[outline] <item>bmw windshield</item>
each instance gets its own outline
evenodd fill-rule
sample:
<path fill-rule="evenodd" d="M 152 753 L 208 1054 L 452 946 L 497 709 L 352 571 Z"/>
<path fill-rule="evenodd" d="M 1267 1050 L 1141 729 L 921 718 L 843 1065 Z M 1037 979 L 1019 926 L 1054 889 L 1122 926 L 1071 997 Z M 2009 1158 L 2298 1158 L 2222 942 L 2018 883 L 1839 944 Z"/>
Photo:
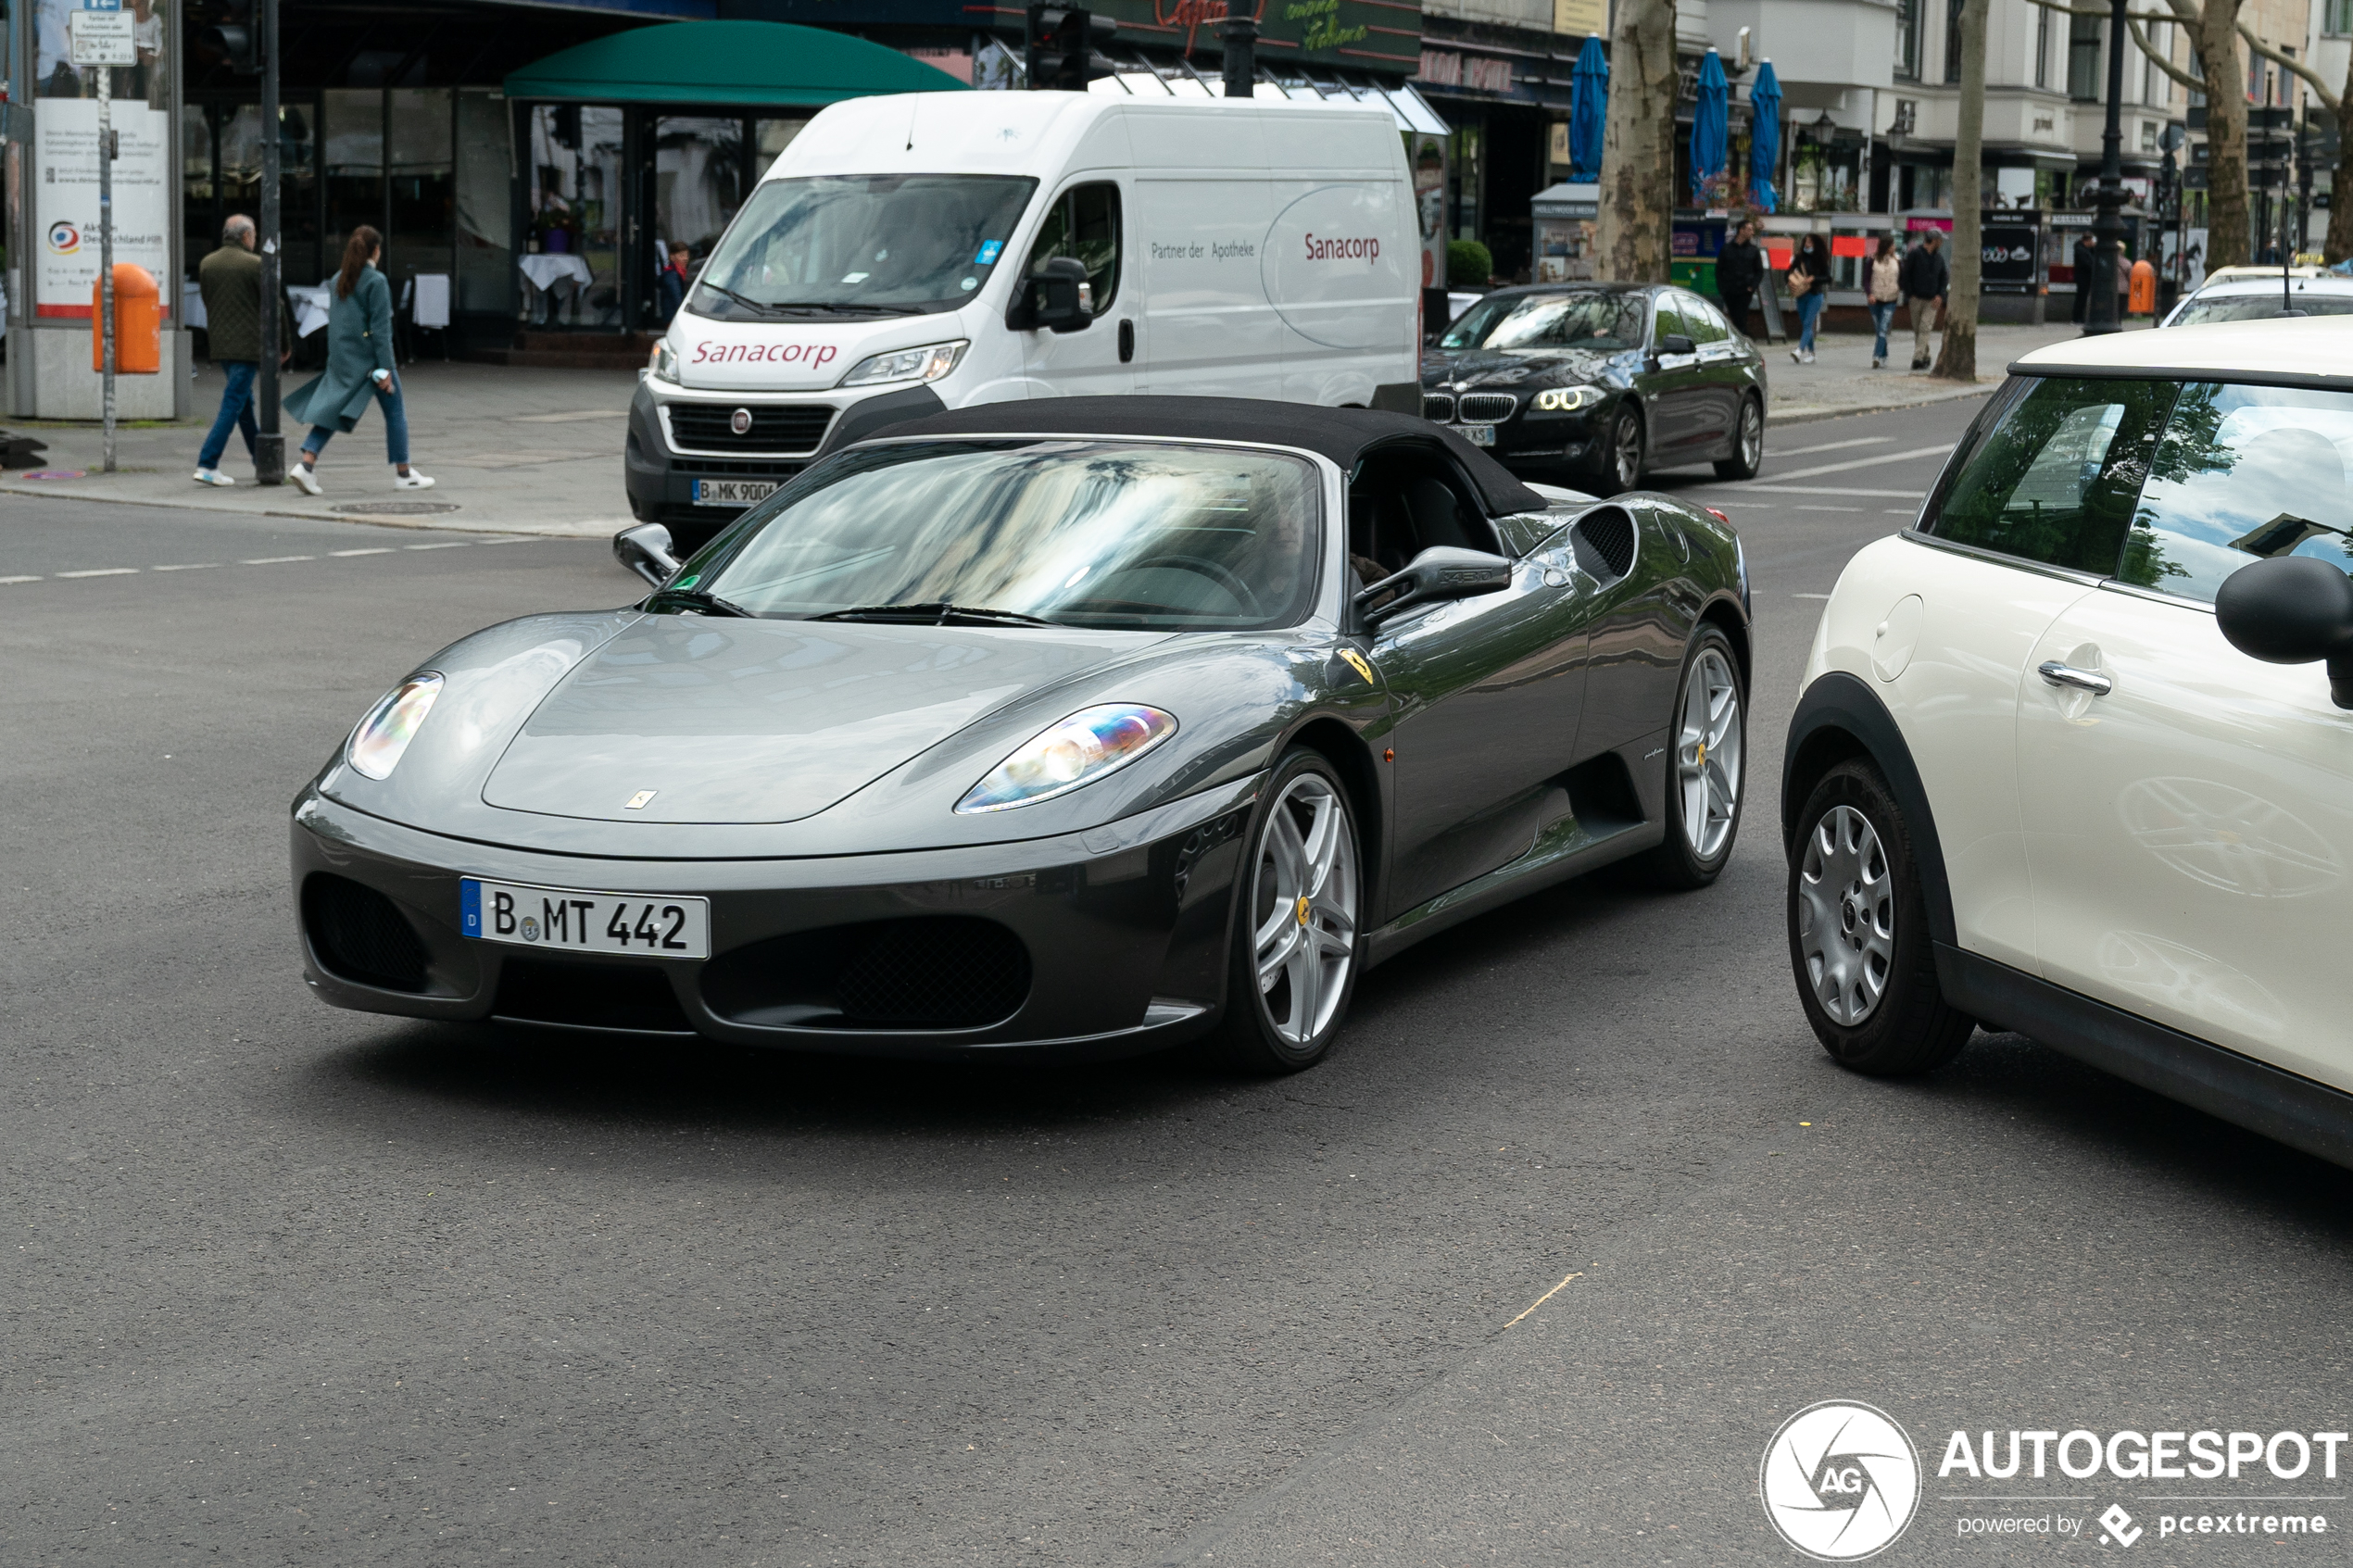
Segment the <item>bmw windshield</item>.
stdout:
<path fill-rule="evenodd" d="M 697 314 L 724 320 L 937 313 L 970 301 L 1000 263 L 1038 182 L 1025 177 L 903 174 L 778 179 L 759 184 L 700 273 L 688 304 Z"/>
<path fill-rule="evenodd" d="M 1040 624 L 1144 631 L 1251 630 L 1294 624 L 1313 604 L 1320 533 L 1317 473 L 1308 462 L 1281 454 L 1202 446 L 1058 439 L 907 443 L 851 452 L 811 470 L 708 549 L 649 607 L 770 618 L 1003 625 Z"/>
<path fill-rule="evenodd" d="M 1641 348 L 1644 343 L 1648 298 L 1640 293 L 1581 291 L 1512 295 L 1480 301 L 1451 326 L 1441 340 L 1440 347 L 1450 350 L 1585 349 L 1608 352 Z"/>

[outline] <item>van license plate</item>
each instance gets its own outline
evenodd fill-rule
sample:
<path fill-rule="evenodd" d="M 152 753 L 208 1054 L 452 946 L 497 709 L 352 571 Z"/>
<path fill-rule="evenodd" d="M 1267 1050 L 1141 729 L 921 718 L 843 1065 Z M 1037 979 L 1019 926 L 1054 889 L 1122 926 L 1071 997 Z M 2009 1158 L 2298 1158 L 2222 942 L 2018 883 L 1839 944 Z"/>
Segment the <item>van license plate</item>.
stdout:
<path fill-rule="evenodd" d="M 693 503 L 706 506 L 748 506 L 765 499 L 779 487 L 775 482 L 697 480 L 693 483 Z"/>
<path fill-rule="evenodd" d="M 467 938 L 576 951 L 702 960 L 709 957 L 709 901 L 701 897 L 574 891 L 461 878 L 461 932 Z"/>
<path fill-rule="evenodd" d="M 1491 424 L 1460 426 L 1461 433 L 1469 443 L 1477 446 L 1492 447 L 1496 443 L 1496 427 Z"/>

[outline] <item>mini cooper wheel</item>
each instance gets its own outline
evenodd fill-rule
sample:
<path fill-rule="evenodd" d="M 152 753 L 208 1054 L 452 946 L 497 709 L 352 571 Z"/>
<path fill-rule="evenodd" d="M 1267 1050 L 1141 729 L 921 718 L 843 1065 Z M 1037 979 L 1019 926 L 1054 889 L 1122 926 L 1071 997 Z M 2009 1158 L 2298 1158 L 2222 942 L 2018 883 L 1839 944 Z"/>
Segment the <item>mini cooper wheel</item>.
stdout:
<path fill-rule="evenodd" d="M 1641 483 L 1646 462 L 1645 437 L 1641 417 L 1630 408 L 1620 408 L 1611 422 L 1607 446 L 1601 455 L 1598 466 L 1604 495 L 1633 489 Z"/>
<path fill-rule="evenodd" d="M 1714 471 L 1720 480 L 1740 481 L 1754 479 L 1759 470 L 1764 452 L 1764 415 L 1760 402 L 1753 397 L 1744 397 L 1742 402 L 1730 456 L 1714 462 Z"/>
<path fill-rule="evenodd" d="M 1638 878 L 1653 886 L 1692 890 L 1713 883 L 1730 859 L 1739 825 L 1745 779 L 1744 694 L 1730 638 L 1719 628 L 1708 624 L 1693 641 L 1686 658 L 1671 724 L 1667 792 L 1667 837 L 1662 844 L 1629 862 Z"/>
<path fill-rule="evenodd" d="M 1347 1011 L 1357 972 L 1361 890 L 1360 845 L 1345 789 L 1329 762 L 1317 752 L 1295 748 L 1276 768 L 1253 827 L 1233 931 L 1227 1013 L 1221 1035 L 1226 1055 L 1238 1065 L 1257 1073 L 1282 1073 L 1311 1067 L 1325 1055 Z"/>
<path fill-rule="evenodd" d="M 1832 769 L 1813 789 L 1798 820 L 1803 825 L 1791 859 L 1788 909 L 1791 958 L 1805 1012 L 1818 1037 L 1839 1064 L 1869 1075 L 1898 1075 L 1930 1071 L 1950 1060 L 1967 1043 L 1976 1022 L 1947 1005 L 1940 990 L 1915 859 L 1900 810 L 1876 769 L 1852 760 Z"/>

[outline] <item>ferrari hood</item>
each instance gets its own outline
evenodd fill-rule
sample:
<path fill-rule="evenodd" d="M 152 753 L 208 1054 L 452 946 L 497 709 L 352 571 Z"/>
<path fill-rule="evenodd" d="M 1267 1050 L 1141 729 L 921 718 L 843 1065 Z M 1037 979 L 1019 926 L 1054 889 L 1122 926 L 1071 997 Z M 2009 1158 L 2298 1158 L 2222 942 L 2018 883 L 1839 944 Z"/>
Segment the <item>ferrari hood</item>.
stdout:
<path fill-rule="evenodd" d="M 813 816 L 1008 702 L 1160 639 L 1156 633 L 724 620 L 688 615 L 648 617 L 576 666 L 540 703 L 489 773 L 482 797 L 492 808 L 634 823 L 775 823 Z"/>

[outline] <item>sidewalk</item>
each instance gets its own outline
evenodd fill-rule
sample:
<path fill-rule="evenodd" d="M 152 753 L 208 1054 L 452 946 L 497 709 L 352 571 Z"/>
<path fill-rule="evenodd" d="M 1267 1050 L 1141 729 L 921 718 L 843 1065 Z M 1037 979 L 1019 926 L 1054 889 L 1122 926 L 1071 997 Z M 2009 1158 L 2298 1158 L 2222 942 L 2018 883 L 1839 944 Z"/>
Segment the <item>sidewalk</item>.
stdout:
<path fill-rule="evenodd" d="M 195 455 L 220 400 L 222 377 L 209 363 L 199 367 L 191 399 L 200 417 L 189 422 L 145 424 L 118 432 L 118 473 L 100 473 L 101 434 L 94 425 L 6 421 L 6 428 L 46 442 L 45 470 L 84 470 L 79 478 L 28 481 L 20 470 L 0 471 L 0 492 L 394 526 L 529 534 L 602 536 L 629 525 L 620 456 L 635 374 L 627 370 L 530 368 L 424 361 L 404 369 L 413 462 L 439 482 L 430 492 L 396 492 L 384 459 L 381 414 L 372 408 L 355 432 L 334 437 L 319 467 L 326 495 L 313 499 L 291 485 L 257 487 L 240 441 L 233 437 L 222 470 L 240 483 L 229 491 L 192 483 Z M 1895 368 L 1871 370 L 1869 335 L 1824 333 L 1813 366 L 1793 364 L 1784 345 L 1764 345 L 1772 399 L 1768 422 L 1777 425 L 1974 396 L 2001 380 L 2007 363 L 2035 346 L 2073 337 L 2080 330 L 2064 322 L 2045 327 L 1982 325 L 1979 334 L 1980 386 L 1964 386 L 1901 370 L 1911 339 L 1892 340 Z M 304 431 L 288 430 L 289 458 Z"/>

